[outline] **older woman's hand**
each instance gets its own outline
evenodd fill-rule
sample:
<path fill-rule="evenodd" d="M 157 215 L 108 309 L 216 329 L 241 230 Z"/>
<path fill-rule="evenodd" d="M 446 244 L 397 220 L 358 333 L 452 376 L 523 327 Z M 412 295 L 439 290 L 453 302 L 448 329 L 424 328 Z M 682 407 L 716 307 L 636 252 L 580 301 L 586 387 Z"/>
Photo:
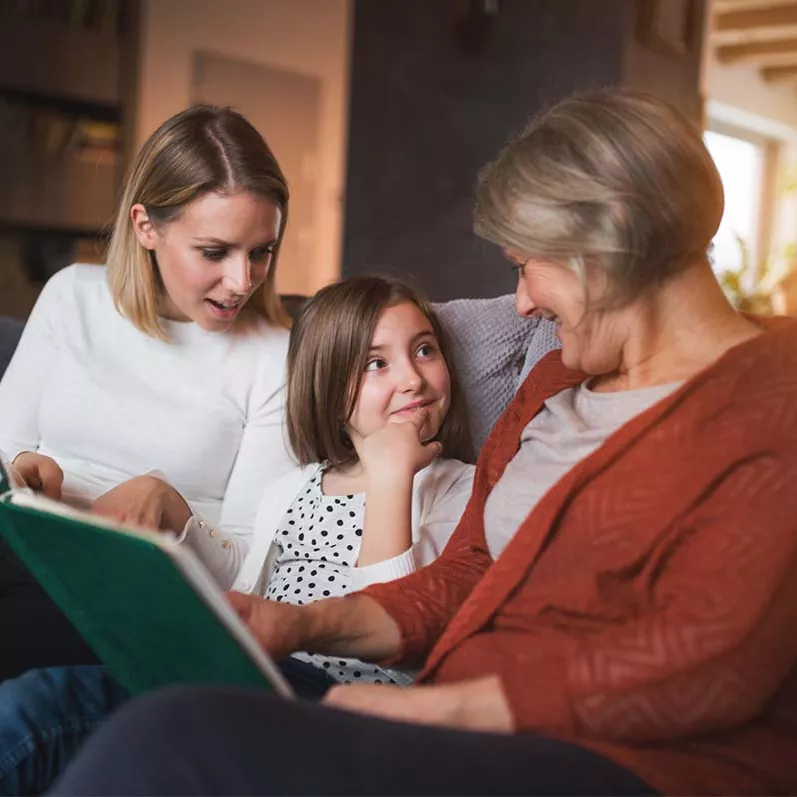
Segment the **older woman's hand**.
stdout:
<path fill-rule="evenodd" d="M 373 684 L 349 684 L 332 687 L 323 701 L 327 706 L 397 721 L 454 728 L 464 730 L 500 733 L 511 733 L 514 729 L 513 718 L 497 675 L 456 683 L 437 685 L 419 685 L 406 688 Z"/>
<path fill-rule="evenodd" d="M 225 596 L 232 607 L 249 628 L 261 646 L 277 659 L 299 650 L 305 650 L 332 655 L 380 660 L 394 655 L 398 652 L 400 641 L 398 626 L 377 602 L 365 595 L 353 595 L 343 598 L 328 598 L 304 605 L 294 605 L 236 592 L 227 592 Z"/>
<path fill-rule="evenodd" d="M 249 628 L 261 646 L 275 659 L 281 659 L 299 649 L 303 643 L 305 613 L 302 606 L 279 602 L 233 591 L 224 594 L 228 601 L 240 618 Z"/>
<path fill-rule="evenodd" d="M 96 513 L 123 523 L 128 523 L 158 531 L 170 531 L 181 533 L 192 513 L 184 498 L 172 487 L 163 480 L 151 475 L 142 475 L 126 481 L 102 495 L 93 503 L 92 510 Z"/>

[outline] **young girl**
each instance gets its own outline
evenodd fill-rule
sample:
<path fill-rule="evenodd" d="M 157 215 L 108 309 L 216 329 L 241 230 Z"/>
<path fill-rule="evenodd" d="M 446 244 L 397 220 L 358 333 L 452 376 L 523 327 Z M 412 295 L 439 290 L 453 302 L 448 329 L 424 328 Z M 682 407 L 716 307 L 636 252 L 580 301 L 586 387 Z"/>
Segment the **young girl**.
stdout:
<path fill-rule="evenodd" d="M 287 426 L 290 442 L 302 468 L 271 484 L 261 501 L 252 544 L 234 583 L 234 590 L 299 604 L 354 591 L 372 583 L 401 577 L 437 558 L 458 522 L 471 492 L 473 454 L 461 392 L 448 358 L 445 338 L 431 306 L 419 293 L 403 283 L 376 277 L 357 277 L 325 287 L 309 302 L 291 332 L 288 360 Z M 223 536 L 190 524 L 186 541 L 224 582 L 233 553 Z M 340 681 L 407 681 L 406 677 L 357 662 L 296 654 Z"/>

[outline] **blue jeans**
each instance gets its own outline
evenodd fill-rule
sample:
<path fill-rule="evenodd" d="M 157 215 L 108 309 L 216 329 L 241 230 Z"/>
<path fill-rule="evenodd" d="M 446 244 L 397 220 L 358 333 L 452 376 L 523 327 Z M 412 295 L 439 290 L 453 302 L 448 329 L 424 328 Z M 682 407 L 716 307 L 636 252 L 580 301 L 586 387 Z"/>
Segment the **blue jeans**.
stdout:
<path fill-rule="evenodd" d="M 128 700 L 128 692 L 113 679 L 103 666 L 86 665 L 32 670 L 19 677 L 0 683 L 0 795 L 17 795 L 40 794 L 47 790 L 77 753 L 85 740 L 105 719 Z M 310 700 L 319 699 L 334 681 L 322 671 L 304 662 L 289 658 L 280 663 L 280 668 L 298 696 Z"/>
<path fill-rule="evenodd" d="M 128 699 L 127 692 L 100 666 L 87 665 L 32 670 L 17 678 L 0 683 L 0 795 L 42 794 L 72 759 L 83 742 L 104 719 Z"/>

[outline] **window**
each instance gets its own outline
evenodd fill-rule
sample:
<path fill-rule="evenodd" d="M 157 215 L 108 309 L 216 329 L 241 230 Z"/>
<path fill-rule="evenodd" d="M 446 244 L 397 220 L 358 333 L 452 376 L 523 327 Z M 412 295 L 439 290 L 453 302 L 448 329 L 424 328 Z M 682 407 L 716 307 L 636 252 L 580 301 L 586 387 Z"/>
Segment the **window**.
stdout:
<path fill-rule="evenodd" d="M 704 136 L 707 147 L 715 162 L 721 176 L 725 193 L 725 211 L 718 231 L 714 239 L 713 260 L 714 270 L 720 275 L 728 271 L 738 272 L 746 265 L 750 279 L 758 270 L 759 266 L 766 258 L 765 222 L 769 199 L 766 195 L 769 149 L 766 143 L 715 131 L 707 131 Z"/>

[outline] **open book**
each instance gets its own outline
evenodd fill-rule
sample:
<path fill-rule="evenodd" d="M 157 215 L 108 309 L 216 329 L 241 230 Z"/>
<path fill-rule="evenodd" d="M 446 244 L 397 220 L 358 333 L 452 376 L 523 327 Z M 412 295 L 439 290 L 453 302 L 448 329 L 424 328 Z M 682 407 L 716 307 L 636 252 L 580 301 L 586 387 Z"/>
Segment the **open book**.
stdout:
<path fill-rule="evenodd" d="M 211 575 L 189 548 L 178 545 L 173 536 L 114 524 L 107 520 L 38 495 L 18 483 L 12 468 L 0 457 L 0 534 L 121 684 L 134 694 L 163 685 L 198 683 L 269 688 L 288 698 L 292 692 L 284 677 L 226 601 Z"/>

